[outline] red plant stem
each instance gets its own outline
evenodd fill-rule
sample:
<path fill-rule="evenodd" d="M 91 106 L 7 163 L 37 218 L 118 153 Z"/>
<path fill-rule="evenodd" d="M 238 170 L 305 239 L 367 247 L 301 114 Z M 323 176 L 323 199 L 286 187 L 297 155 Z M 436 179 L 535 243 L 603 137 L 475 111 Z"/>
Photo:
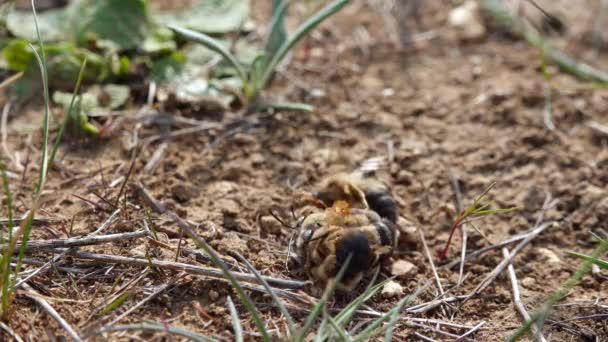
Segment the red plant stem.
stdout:
<path fill-rule="evenodd" d="M 440 261 L 444 261 L 446 259 L 448 250 L 449 250 L 454 233 L 456 230 L 462 223 L 465 217 L 461 214 L 458 218 L 454 223 L 451 228 L 450 234 L 447 242 L 444 248 L 440 254 L 439 259 Z"/>

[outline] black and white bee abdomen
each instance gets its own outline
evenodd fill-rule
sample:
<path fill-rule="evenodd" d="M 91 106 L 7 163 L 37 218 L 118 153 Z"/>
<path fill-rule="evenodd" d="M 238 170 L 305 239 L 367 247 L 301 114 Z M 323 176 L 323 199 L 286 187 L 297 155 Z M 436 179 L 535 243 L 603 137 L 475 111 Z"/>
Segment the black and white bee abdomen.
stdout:
<path fill-rule="evenodd" d="M 395 201 L 389 193 L 385 191 L 374 191 L 370 192 L 366 192 L 365 197 L 370 209 L 374 211 L 379 214 L 379 216 L 389 221 L 394 224 L 396 224 L 398 217 L 398 211 L 397 206 Z"/>

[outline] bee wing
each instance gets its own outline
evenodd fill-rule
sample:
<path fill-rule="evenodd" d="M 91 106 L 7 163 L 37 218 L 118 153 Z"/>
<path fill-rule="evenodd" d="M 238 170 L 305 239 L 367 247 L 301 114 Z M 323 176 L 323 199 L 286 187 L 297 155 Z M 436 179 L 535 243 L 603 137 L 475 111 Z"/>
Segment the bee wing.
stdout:
<path fill-rule="evenodd" d="M 354 172 L 358 172 L 365 176 L 372 174 L 381 168 L 386 165 L 386 158 L 384 157 L 374 157 L 366 160 L 362 162 L 358 169 Z"/>

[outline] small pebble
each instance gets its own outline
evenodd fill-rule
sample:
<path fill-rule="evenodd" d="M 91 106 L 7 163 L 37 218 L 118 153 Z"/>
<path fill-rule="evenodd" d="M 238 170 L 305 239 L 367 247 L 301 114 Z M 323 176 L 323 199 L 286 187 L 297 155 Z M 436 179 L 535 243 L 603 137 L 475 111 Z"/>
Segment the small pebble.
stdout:
<path fill-rule="evenodd" d="M 534 278 L 530 277 L 525 277 L 521 282 L 522 286 L 528 289 L 531 289 L 534 285 L 536 282 Z"/>
<path fill-rule="evenodd" d="M 391 269 L 391 274 L 397 277 L 406 279 L 412 277 L 416 274 L 418 270 L 416 266 L 412 263 L 404 260 L 397 260 L 392 264 Z"/>
<path fill-rule="evenodd" d="M 381 293 L 384 297 L 394 297 L 399 295 L 403 293 L 403 288 L 400 284 L 396 282 L 391 280 L 392 281 L 389 281 L 384 285 L 382 290 Z"/>

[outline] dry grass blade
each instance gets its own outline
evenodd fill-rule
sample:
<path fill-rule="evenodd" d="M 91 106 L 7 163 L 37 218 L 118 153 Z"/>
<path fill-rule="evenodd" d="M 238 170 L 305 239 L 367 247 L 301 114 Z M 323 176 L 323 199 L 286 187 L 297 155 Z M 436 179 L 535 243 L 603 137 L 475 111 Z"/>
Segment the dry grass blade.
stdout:
<path fill-rule="evenodd" d="M 160 286 L 154 292 L 124 312 L 107 324 L 109 326 L 111 326 L 117 323 L 124 318 L 155 297 L 167 289 L 170 285 L 171 284 L 164 284 Z"/>
<path fill-rule="evenodd" d="M 209 256 L 215 265 L 219 267 L 223 278 L 227 279 L 231 283 L 238 295 L 241 302 L 247 309 L 250 313 L 255 324 L 264 341 L 270 341 L 270 337 L 264 323 L 261 319 L 257 309 L 251 300 L 244 291 L 237 279 L 236 273 L 231 272 L 223 261 L 213 248 L 207 244 L 207 242 L 194 232 L 188 223 L 187 223 L 176 214 L 172 212 L 167 212 L 172 219 L 180 228 L 184 232 L 198 244 Z M 248 274 L 247 276 L 256 280 L 257 282 L 257 278 Z"/>
<path fill-rule="evenodd" d="M 0 90 L 7 87 L 21 78 L 24 74 L 24 72 L 19 72 L 7 78 L 0 83 Z"/>
<path fill-rule="evenodd" d="M 590 271 L 593 264 L 592 260 L 586 260 L 577 270 L 562 286 L 559 290 L 551 296 L 549 298 L 526 323 L 507 339 L 507 341 L 512 342 L 517 341 L 531 330 L 532 326 L 535 324 L 541 328 L 546 318 L 555 304 L 566 296 L 573 287 L 580 282 L 581 279 Z M 591 258 L 597 258 L 608 250 L 608 244 L 601 243 L 592 253 Z"/>
<path fill-rule="evenodd" d="M 520 313 L 526 322 L 530 321 L 530 316 L 522 302 L 519 290 L 517 279 L 513 265 L 510 262 L 508 266 L 508 271 L 511 282 L 513 294 L 513 300 L 518 312 Z M 548 342 L 542 334 L 539 328 L 535 324 L 531 327 L 536 339 L 542 342 Z M 503 256 L 505 259 L 509 259 L 509 252 L 506 247 L 502 249 Z"/>
<path fill-rule="evenodd" d="M 123 325 L 107 327 L 103 327 L 95 333 L 95 335 L 106 334 L 104 333 L 123 331 L 136 331 L 159 332 L 164 332 L 169 334 L 181 336 L 197 342 L 216 342 L 216 340 L 211 338 L 206 337 L 183 329 L 171 326 L 166 324 L 144 323 L 145 324 L 133 325 Z"/>
<path fill-rule="evenodd" d="M 494 269 L 491 273 L 486 276 L 478 285 L 471 294 L 468 295 L 465 301 L 469 299 L 474 296 L 478 295 L 493 282 L 496 278 L 511 262 L 514 256 L 516 255 L 535 238 L 547 228 L 553 224 L 552 222 L 548 222 L 540 225 L 533 235 L 531 234 L 514 248 L 513 252 L 509 254 L 508 258 L 503 259 Z"/>
<path fill-rule="evenodd" d="M 221 269 L 168 261 L 130 257 L 119 256 L 106 254 L 100 254 L 88 252 L 74 251 L 69 254 L 75 257 L 107 263 L 126 264 L 130 265 L 151 266 L 179 271 L 185 271 L 190 273 L 223 279 L 224 277 Z M 268 277 L 264 277 L 265 281 L 277 287 L 292 289 L 300 289 L 309 284 L 305 282 Z M 230 272 L 236 279 L 253 283 L 258 283 L 258 279 L 253 275 L 247 273 L 235 272 Z M 57 252 L 64 252 L 60 248 Z"/>
<path fill-rule="evenodd" d="M 443 297 L 445 294 L 442 284 L 433 261 L 433 259 L 427 244 L 424 234 L 421 229 L 418 229 L 419 235 L 425 251 L 425 253 L 430 264 L 431 268 L 440 297 Z"/>
<path fill-rule="evenodd" d="M 23 339 L 18 335 L 8 326 L 4 323 L 5 322 L 0 321 L 0 329 L 2 329 L 8 333 L 16 342 L 23 342 Z"/>
<path fill-rule="evenodd" d="M 230 296 L 228 296 L 227 299 L 229 309 L 232 320 L 233 326 L 233 330 L 236 342 L 243 342 L 243 333 L 242 328 L 238 314 L 234 304 Z"/>
<path fill-rule="evenodd" d="M 138 232 L 133 232 L 96 236 L 92 236 L 81 238 L 60 239 L 40 240 L 31 240 L 27 243 L 26 250 L 27 251 L 52 248 L 56 248 L 75 247 L 100 244 L 117 241 L 123 241 L 140 238 L 148 235 L 148 233 L 144 231 L 136 231 Z M 0 244 L 0 251 L 4 251 L 8 248 L 8 244 Z M 16 246 L 21 247 L 21 243 L 17 243 Z"/>
<path fill-rule="evenodd" d="M 66 332 L 74 341 L 82 341 L 82 340 L 76 331 L 72 328 L 70 324 L 61 317 L 54 308 L 33 289 L 28 285 L 24 283 L 24 287 L 27 291 L 26 295 L 33 300 L 57 322 Z"/>

